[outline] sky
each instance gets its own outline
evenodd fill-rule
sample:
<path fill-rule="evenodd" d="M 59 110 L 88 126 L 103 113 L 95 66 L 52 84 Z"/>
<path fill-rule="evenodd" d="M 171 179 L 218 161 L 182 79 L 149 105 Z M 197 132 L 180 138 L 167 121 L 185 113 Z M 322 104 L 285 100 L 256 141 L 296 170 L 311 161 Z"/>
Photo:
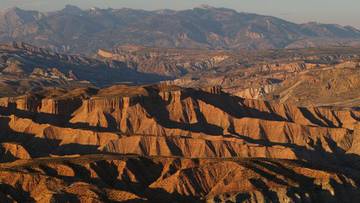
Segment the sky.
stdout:
<path fill-rule="evenodd" d="M 62 9 L 67 4 L 75 5 L 85 9 L 93 7 L 106 8 L 123 8 L 123 7 L 148 10 L 167 9 L 182 10 L 196 7 L 204 4 L 216 7 L 220 7 L 231 8 L 241 12 L 255 13 L 279 17 L 293 22 L 300 23 L 310 22 L 333 23 L 344 25 L 351 25 L 360 29 L 360 0 L 0 0 L 0 9 L 4 9 L 16 6 L 20 8 L 44 11 L 50 11 Z"/>

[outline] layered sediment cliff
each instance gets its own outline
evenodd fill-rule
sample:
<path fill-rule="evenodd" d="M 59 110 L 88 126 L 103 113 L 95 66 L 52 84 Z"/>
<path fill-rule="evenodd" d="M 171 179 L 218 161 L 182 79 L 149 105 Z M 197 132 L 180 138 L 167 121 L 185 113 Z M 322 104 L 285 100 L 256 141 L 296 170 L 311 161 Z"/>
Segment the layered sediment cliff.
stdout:
<path fill-rule="evenodd" d="M 359 144 L 359 112 L 352 110 L 334 110 L 329 108 L 307 107 L 299 107 L 289 104 L 270 103 L 265 101 L 244 99 L 224 93 L 217 87 L 203 89 L 184 89 L 173 86 L 160 85 L 138 87 L 116 86 L 93 92 L 86 97 L 74 94 L 70 97 L 54 97 L 43 95 L 29 95 L 17 98 L 2 98 L 0 102 L 0 114 L 1 142 L 15 144 L 2 144 L 3 153 L 11 157 L 3 160 L 19 160 L 11 163 L 0 164 L 1 181 L 9 188 L 20 187 L 25 195 L 21 197 L 9 194 L 7 198 L 12 199 L 45 201 L 74 198 L 83 201 L 137 200 L 200 201 L 237 201 L 241 199 L 249 201 L 302 200 L 341 201 L 348 195 L 359 197 L 357 185 Z M 46 179 L 62 190 L 54 193 L 54 189 L 44 184 Z M 41 187 L 45 190 L 44 196 L 38 194 Z M 80 196 L 80 192 L 87 192 L 87 196 Z M 108 185 L 107 189 L 102 188 L 102 184 Z M 143 172 L 149 169 L 154 173 Z M 113 173 L 109 177 L 105 173 Z M 75 178 L 88 177 L 80 180 Z"/>

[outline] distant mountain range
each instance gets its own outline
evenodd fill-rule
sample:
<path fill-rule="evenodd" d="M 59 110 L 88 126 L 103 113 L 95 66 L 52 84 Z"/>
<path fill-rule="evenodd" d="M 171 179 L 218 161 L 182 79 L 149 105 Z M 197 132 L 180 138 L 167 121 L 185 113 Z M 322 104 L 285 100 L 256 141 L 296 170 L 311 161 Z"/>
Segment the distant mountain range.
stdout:
<path fill-rule="evenodd" d="M 350 26 L 343 26 L 332 24 L 323 24 L 315 23 L 297 24 L 273 17 L 246 13 L 241 13 L 231 9 L 221 8 L 203 7 L 180 11 L 166 10 L 149 11 L 124 8 L 120 9 L 102 9 L 96 8 L 85 10 L 69 5 L 59 11 L 45 13 L 36 11 L 30 11 L 14 8 L 0 12 L 0 42 L 21 41 L 63 52 L 91 54 L 96 52 L 99 48 L 112 49 L 120 45 L 137 45 L 157 47 L 162 47 L 220 49 L 239 49 L 254 50 L 278 48 L 296 48 L 330 46 L 351 46 L 360 45 L 360 30 Z"/>

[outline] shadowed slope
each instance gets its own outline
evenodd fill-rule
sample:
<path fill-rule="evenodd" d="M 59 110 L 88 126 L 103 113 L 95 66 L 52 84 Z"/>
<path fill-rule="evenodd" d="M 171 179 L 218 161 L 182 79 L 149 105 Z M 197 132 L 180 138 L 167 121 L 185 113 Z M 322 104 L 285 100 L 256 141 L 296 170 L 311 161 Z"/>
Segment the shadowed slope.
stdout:
<path fill-rule="evenodd" d="M 97 91 L 86 97 L 81 94 L 70 94 L 64 97 L 28 96 L 13 98 L 4 98 L 0 100 L 0 128 L 2 132 L 0 140 L 13 157 L 0 165 L 1 194 L 9 199 L 35 201 L 93 201 L 97 202 L 122 201 L 137 202 L 150 201 L 154 202 L 219 201 L 247 201 L 251 202 L 268 201 L 279 202 L 291 200 L 312 201 L 347 201 L 348 196 L 359 198 L 358 187 L 360 183 L 359 132 L 358 111 L 336 110 L 311 107 L 307 108 L 284 104 L 270 103 L 258 100 L 248 100 L 226 94 L 214 87 L 205 90 L 183 89 L 174 86 L 160 85 L 135 87 L 127 86 L 116 86 Z M 14 197 L 12 191 L 17 191 L 25 195 Z M 18 156 L 24 149 L 30 156 Z M 4 143 L 13 143 L 17 145 L 8 145 Z"/>

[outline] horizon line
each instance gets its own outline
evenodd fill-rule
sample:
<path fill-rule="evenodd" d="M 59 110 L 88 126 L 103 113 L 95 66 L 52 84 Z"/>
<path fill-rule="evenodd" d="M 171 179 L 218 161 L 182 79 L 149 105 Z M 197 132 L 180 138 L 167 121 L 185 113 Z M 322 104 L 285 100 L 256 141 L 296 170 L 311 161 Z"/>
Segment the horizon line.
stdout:
<path fill-rule="evenodd" d="M 343 27 L 351 27 L 356 29 L 360 31 L 360 27 L 353 25 L 348 24 L 330 23 L 325 23 L 314 20 L 303 22 L 294 22 L 293 20 L 289 20 L 285 18 L 272 15 L 264 14 L 253 12 L 241 11 L 233 8 L 212 6 L 212 5 L 203 4 L 189 8 L 183 9 L 174 9 L 170 8 L 154 9 L 135 8 L 127 7 L 121 7 L 117 8 L 111 7 L 103 8 L 95 6 L 93 7 L 82 7 L 77 5 L 71 4 L 67 4 L 62 7 L 62 8 L 41 11 L 43 10 L 33 9 L 21 8 L 21 6 L 16 6 L 4 8 L 0 8 L 0 12 L 2 12 L 13 9 L 18 9 L 26 11 L 34 11 L 42 13 L 50 13 L 64 10 L 65 8 L 70 6 L 78 8 L 83 11 L 90 11 L 91 9 L 110 10 L 119 10 L 124 9 L 135 10 L 152 12 L 161 11 L 167 11 L 165 10 L 177 12 L 181 11 L 192 10 L 197 8 L 204 9 L 226 9 L 234 11 L 238 13 L 258 15 L 262 16 L 275 18 L 299 25 L 314 23 L 318 24 L 327 25 L 337 25 Z"/>

